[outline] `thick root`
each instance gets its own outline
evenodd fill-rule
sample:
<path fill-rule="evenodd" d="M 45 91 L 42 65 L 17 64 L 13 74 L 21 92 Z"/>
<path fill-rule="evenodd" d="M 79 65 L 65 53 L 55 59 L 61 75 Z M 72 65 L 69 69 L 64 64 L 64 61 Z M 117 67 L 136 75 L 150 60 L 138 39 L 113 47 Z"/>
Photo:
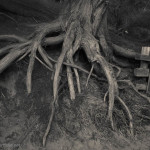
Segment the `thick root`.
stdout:
<path fill-rule="evenodd" d="M 74 33 L 72 31 L 74 24 L 75 23 L 72 23 L 67 33 L 66 32 L 66 36 L 64 40 L 63 47 L 62 51 L 55 66 L 55 70 L 53 82 L 53 94 L 54 98 L 53 101 L 52 112 L 50 116 L 49 122 L 44 136 L 43 139 L 43 145 L 45 145 L 46 138 L 50 130 L 51 125 L 55 110 L 54 107 L 55 109 L 55 105 L 57 101 L 58 95 L 58 89 L 61 77 L 60 79 L 60 75 L 59 77 L 61 71 L 63 62 L 67 52 L 68 51 L 71 49 L 72 44 L 74 37 Z"/>
<path fill-rule="evenodd" d="M 2 73 L 8 66 L 12 64 L 12 62 L 13 62 L 19 57 L 26 52 L 27 48 L 26 47 L 22 49 L 20 50 L 21 49 L 17 50 L 19 49 L 13 49 L 4 57 L 0 60 L 0 73 Z"/>
<path fill-rule="evenodd" d="M 128 58 L 135 59 L 135 57 L 139 54 L 134 51 L 135 50 L 130 49 L 126 49 L 119 46 L 115 44 L 111 43 L 112 48 L 113 46 L 114 53 L 115 53 L 120 56 L 122 56 Z"/>
<path fill-rule="evenodd" d="M 108 81 L 109 87 L 108 91 L 109 93 L 109 102 L 108 117 L 110 120 L 112 128 L 114 129 L 113 121 L 112 116 L 113 109 L 114 105 L 114 100 L 116 95 L 117 97 L 118 93 L 118 88 L 117 83 L 113 74 L 113 70 L 106 61 L 101 55 L 99 49 L 100 49 L 96 39 L 91 35 L 86 35 L 83 41 L 82 40 L 82 44 L 84 48 L 86 54 L 89 60 L 89 61 L 98 63 L 99 64 L 100 64 L 105 74 Z"/>

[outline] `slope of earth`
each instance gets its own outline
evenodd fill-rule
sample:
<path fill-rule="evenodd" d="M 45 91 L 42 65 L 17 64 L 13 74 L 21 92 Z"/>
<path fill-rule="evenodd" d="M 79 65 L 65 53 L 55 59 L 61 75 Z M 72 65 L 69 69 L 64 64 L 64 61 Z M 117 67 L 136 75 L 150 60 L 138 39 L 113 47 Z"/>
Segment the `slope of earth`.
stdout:
<path fill-rule="evenodd" d="M 107 83 L 104 81 L 97 81 L 93 78 L 91 78 L 86 89 L 85 86 L 87 75 L 80 73 L 82 89 L 82 93 L 77 96 L 76 100 L 72 101 L 69 100 L 68 86 L 65 86 L 66 81 L 65 76 L 63 81 L 64 87 L 60 89 L 58 106 L 49 136 L 47 140 L 46 148 L 42 148 L 42 139 L 48 122 L 50 110 L 50 105 L 52 101 L 52 88 L 51 73 L 39 63 L 36 61 L 33 76 L 32 94 L 28 95 L 26 89 L 25 83 L 26 77 L 26 72 L 28 64 L 28 57 L 20 62 L 16 62 L 0 75 L 0 150 L 14 149 L 15 150 L 82 150 L 121 150 L 119 149 L 128 150 L 150 150 L 150 127 L 148 124 L 144 126 L 139 126 L 134 137 L 130 137 L 128 132 L 125 135 L 121 129 L 115 132 L 111 130 L 106 121 L 107 107 L 103 100 L 104 95 L 107 90 Z M 27 24 L 33 24 L 41 21 L 33 18 L 11 15 L 12 19 L 9 18 L 4 15 L 0 15 L 0 34 L 14 34 L 24 36 L 26 36 L 35 29 L 25 25 Z M 133 68 L 127 68 L 122 70 L 120 77 L 122 79 L 132 79 L 133 75 Z M 48 48 L 48 52 L 56 59 L 59 54 L 61 45 L 59 46 L 52 46 Z M 134 97 L 135 92 L 131 90 L 128 94 L 129 97 L 133 97 L 137 99 L 143 99 L 138 97 Z M 3 45 L 8 43 L 1 42 L 0 44 L 1 48 Z M 82 64 L 86 64 L 83 60 Z"/>

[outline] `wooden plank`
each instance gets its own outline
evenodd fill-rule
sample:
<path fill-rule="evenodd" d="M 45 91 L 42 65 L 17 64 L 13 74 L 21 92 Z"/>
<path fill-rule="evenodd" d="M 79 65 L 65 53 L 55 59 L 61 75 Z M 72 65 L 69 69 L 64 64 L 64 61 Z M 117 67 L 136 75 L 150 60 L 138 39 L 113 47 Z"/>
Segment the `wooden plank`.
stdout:
<path fill-rule="evenodd" d="M 149 48 L 149 47 L 142 47 L 141 55 L 142 53 L 142 55 L 146 55 L 149 56 L 150 49 Z M 148 63 L 144 61 L 141 61 L 140 69 L 141 68 L 148 68 Z"/>
<path fill-rule="evenodd" d="M 135 76 L 140 77 L 149 77 L 148 82 L 148 86 L 145 82 L 145 84 L 136 84 L 136 86 L 137 90 L 146 91 L 147 93 L 150 92 L 150 75 L 149 71 L 150 72 L 148 68 L 149 63 L 150 59 L 150 47 L 142 47 L 141 54 L 142 55 L 137 55 L 135 59 L 140 60 L 141 60 L 140 67 L 141 68 L 138 68 L 134 69 L 134 72 Z"/>
<path fill-rule="evenodd" d="M 146 91 L 147 89 L 147 85 L 145 84 L 136 84 L 136 88 L 137 90 Z"/>
<path fill-rule="evenodd" d="M 150 93 L 150 75 L 149 73 L 148 83 L 146 92 L 147 94 Z"/>
<path fill-rule="evenodd" d="M 150 75 L 149 73 L 148 84 L 146 89 L 146 93 L 149 93 L 150 91 Z M 149 53 L 150 51 L 150 47 L 143 47 L 144 50 L 143 50 L 146 55 L 150 55 Z M 148 59 L 148 58 L 147 57 L 147 59 Z M 145 58 L 145 60 L 146 60 L 146 59 Z M 148 66 L 148 63 L 147 64 Z"/>
<path fill-rule="evenodd" d="M 134 71 L 134 75 L 137 77 L 149 77 L 149 69 L 141 68 L 135 68 Z"/>
<path fill-rule="evenodd" d="M 134 75 L 137 77 L 149 77 L 149 75 L 148 62 L 144 61 L 141 60 L 140 67 L 141 68 L 138 68 L 134 69 Z M 150 57 L 149 55 L 150 53 L 150 48 L 148 47 L 142 47 L 141 53 L 142 54 L 137 56 L 137 57 L 142 58 L 142 57 L 147 58 L 145 57 Z"/>
<path fill-rule="evenodd" d="M 146 92 L 147 94 L 150 93 L 150 78 L 149 76 L 147 88 Z"/>

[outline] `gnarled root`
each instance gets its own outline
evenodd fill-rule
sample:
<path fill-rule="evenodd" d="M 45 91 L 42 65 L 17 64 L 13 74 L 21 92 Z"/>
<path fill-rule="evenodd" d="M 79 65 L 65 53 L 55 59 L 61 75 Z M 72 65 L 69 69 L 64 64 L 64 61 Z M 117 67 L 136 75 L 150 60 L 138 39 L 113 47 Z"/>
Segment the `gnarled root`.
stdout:
<path fill-rule="evenodd" d="M 109 52 L 111 52 L 107 44 L 105 36 L 105 29 L 98 30 L 98 27 L 104 28 L 104 26 L 106 19 L 106 6 L 103 0 L 98 1 L 98 0 L 93 1 L 89 0 L 84 1 L 80 0 L 77 5 L 74 1 L 71 7 L 74 11 L 72 15 L 65 21 L 63 29 L 61 24 L 58 20 L 50 24 L 42 24 L 39 26 L 34 34 L 26 39 L 15 36 L 0 36 L 0 40 L 4 39 L 17 42 L 10 45 L 0 50 L 0 56 L 4 56 L 0 61 L 0 73 L 6 68 L 14 61 L 23 59 L 24 57 L 28 55 L 30 56 L 28 69 L 27 70 L 27 77 L 26 82 L 28 93 L 31 93 L 32 82 L 32 73 L 34 68 L 35 58 L 43 65 L 51 71 L 53 71 L 53 100 L 51 103 L 51 112 L 47 128 L 44 135 L 43 140 L 43 147 L 46 143 L 46 139 L 51 128 L 52 123 L 54 116 L 57 102 L 58 98 L 58 91 L 60 83 L 61 77 L 62 66 L 66 64 L 66 69 L 69 89 L 70 93 L 70 98 L 73 100 L 76 96 L 75 90 L 74 83 L 76 81 L 77 83 L 78 92 L 81 93 L 80 81 L 79 77 L 78 70 L 82 71 L 88 74 L 87 85 L 91 75 L 99 80 L 99 77 L 92 73 L 96 63 L 99 67 L 103 71 L 107 79 L 108 83 L 108 91 L 104 99 L 105 99 L 108 94 L 108 118 L 110 121 L 112 129 L 114 129 L 113 114 L 114 102 L 116 98 L 121 103 L 125 110 L 130 121 L 130 125 L 131 133 L 133 133 L 132 116 L 128 108 L 124 102 L 119 97 L 118 85 L 112 67 L 116 67 L 118 69 L 117 78 L 119 75 L 121 70 L 117 67 L 112 65 L 106 61 L 102 54 L 102 50 L 105 55 Z M 73 58 L 75 54 L 79 49 L 79 47 L 83 49 L 89 61 L 93 65 L 90 72 L 74 64 Z M 63 42 L 62 50 L 59 57 L 57 61 L 51 58 L 45 51 L 44 46 L 51 44 L 57 44 Z M 46 36 L 54 32 L 60 32 L 59 36 L 45 38 Z M 37 52 L 42 56 L 42 61 L 36 56 Z M 91 22 L 91 18 L 94 12 L 94 18 L 93 23 Z M 98 40 L 95 38 L 98 31 L 99 33 Z M 73 72 L 74 72 L 76 80 L 73 79 Z M 128 54 L 133 57 L 135 53 Z M 100 26 L 102 22 L 103 26 Z M 97 20 L 95 19 L 100 18 Z"/>
<path fill-rule="evenodd" d="M 108 90 L 109 96 L 109 104 L 108 113 L 108 117 L 110 120 L 112 128 L 114 129 L 113 121 L 112 116 L 113 109 L 114 105 L 114 102 L 115 96 L 118 96 L 118 89 L 116 80 L 113 73 L 113 69 L 111 67 L 102 56 L 100 53 L 100 51 L 99 44 L 98 44 L 96 39 L 91 35 L 85 35 L 82 41 L 82 44 L 86 54 L 89 60 L 89 61 L 98 63 L 99 64 L 100 64 L 105 74 L 108 81 L 109 86 Z"/>

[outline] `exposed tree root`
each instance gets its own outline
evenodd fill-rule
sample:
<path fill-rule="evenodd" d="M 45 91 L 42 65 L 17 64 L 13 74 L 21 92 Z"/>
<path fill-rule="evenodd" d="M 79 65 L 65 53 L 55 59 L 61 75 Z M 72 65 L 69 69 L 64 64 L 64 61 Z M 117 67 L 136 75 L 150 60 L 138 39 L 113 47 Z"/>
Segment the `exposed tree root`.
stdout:
<path fill-rule="evenodd" d="M 126 49 L 115 44 L 111 43 L 111 47 L 112 46 L 115 53 L 121 56 L 134 59 L 134 58 L 139 54 L 134 51 L 135 50 L 130 49 Z"/>
<path fill-rule="evenodd" d="M 51 112 L 49 120 L 45 133 L 43 137 L 43 146 L 45 146 L 47 137 L 51 128 L 52 123 L 55 111 L 55 103 L 52 103 Z"/>
<path fill-rule="evenodd" d="M 108 63 L 112 66 L 112 67 L 117 69 L 118 71 L 116 74 L 116 78 L 119 77 L 119 76 L 121 72 L 121 68 L 113 64 Z"/>
<path fill-rule="evenodd" d="M 57 102 L 58 98 L 58 91 L 60 84 L 61 78 L 62 66 L 66 64 L 66 71 L 67 75 L 70 98 L 72 100 L 76 98 L 74 83 L 76 81 L 77 83 L 78 92 L 81 93 L 80 81 L 79 77 L 78 70 L 80 70 L 88 74 L 86 86 L 87 86 L 91 75 L 99 79 L 98 75 L 93 74 L 94 64 L 98 64 L 100 69 L 104 72 L 108 82 L 108 90 L 104 97 L 105 102 L 108 94 L 108 118 L 110 122 L 112 129 L 114 129 L 113 113 L 114 103 L 115 99 L 119 99 L 118 100 L 124 108 L 126 112 L 130 122 L 129 127 L 130 125 L 131 134 L 133 134 L 132 116 L 127 106 L 121 98 L 119 97 L 118 82 L 122 82 L 116 80 L 122 70 L 118 67 L 107 62 L 104 56 L 109 56 L 112 51 L 109 47 L 106 39 L 107 30 L 103 27 L 107 25 L 107 14 L 106 16 L 107 8 L 105 1 L 101 0 L 95 0 L 94 2 L 91 0 L 81 0 L 77 3 L 72 1 L 71 8 L 73 11 L 69 17 L 68 16 L 62 17 L 63 22 L 56 20 L 55 22 L 44 24 L 39 25 L 35 33 L 30 36 L 26 39 L 17 36 L 11 35 L 1 35 L 0 40 L 6 40 L 14 42 L 17 42 L 5 47 L 0 50 L 0 56 L 4 56 L 0 61 L 0 73 L 10 65 L 13 61 L 17 60 L 22 60 L 25 56 L 29 55 L 30 57 L 27 72 L 26 84 L 28 93 L 31 93 L 32 85 L 32 73 L 34 68 L 35 58 L 44 66 L 51 71 L 53 71 L 53 100 L 51 106 L 51 112 L 47 128 L 44 135 L 43 140 L 43 147 L 46 143 L 46 139 L 51 128 L 51 126 L 54 116 Z M 74 64 L 74 56 L 81 47 L 86 55 L 89 62 L 93 65 L 90 72 Z M 62 50 L 59 57 L 57 61 L 51 58 L 45 51 L 44 46 L 61 43 L 63 42 Z M 113 47 L 116 53 L 131 58 L 135 57 L 136 53 L 132 51 L 128 51 L 116 45 L 112 44 Z M 49 34 L 58 32 L 60 34 L 53 37 L 47 37 Z M 117 68 L 118 72 L 116 76 L 114 74 L 113 67 Z M 36 56 L 38 52 L 42 58 L 41 61 L 37 56 Z M 73 80 L 73 73 L 74 71 L 76 80 Z M 137 93 L 141 95 L 138 91 Z M 142 97 L 146 98 L 145 96 Z"/>
<path fill-rule="evenodd" d="M 117 99 L 121 104 L 124 108 L 128 116 L 129 120 L 129 122 L 130 132 L 132 136 L 134 135 L 133 128 L 133 118 L 131 113 L 129 109 L 125 103 L 121 98 L 117 96 Z"/>
<path fill-rule="evenodd" d="M 121 60 L 116 58 L 118 57 L 113 57 L 113 62 L 119 66 L 125 68 L 132 66 L 131 65 L 128 61 L 122 60 L 124 61 L 119 61 Z"/>
<path fill-rule="evenodd" d="M 76 68 L 73 68 L 76 78 L 77 86 L 79 94 L 80 92 L 81 94 L 81 88 L 79 76 L 78 71 Z"/>
<path fill-rule="evenodd" d="M 38 50 L 39 52 L 46 64 L 51 68 L 53 68 L 53 66 L 48 57 L 47 58 L 47 54 L 44 49 L 40 46 L 39 45 Z"/>
<path fill-rule="evenodd" d="M 0 40 L 3 40 L 8 41 L 6 40 L 11 41 L 11 40 L 14 41 L 21 42 L 25 42 L 26 40 L 26 39 L 19 36 L 13 35 L 0 35 Z"/>
<path fill-rule="evenodd" d="M 49 70 L 53 72 L 53 69 L 49 68 L 49 66 L 48 66 L 41 60 L 36 56 L 34 57 L 44 66 Z"/>
<path fill-rule="evenodd" d="M 133 89 L 137 94 L 138 95 L 145 99 L 150 103 L 150 97 L 148 97 L 144 95 L 139 92 L 138 91 L 131 81 L 129 80 L 119 80 L 117 81 L 119 85 L 121 83 L 126 83 L 127 85 L 132 87 Z M 125 86 L 121 87 L 123 86 L 119 86 L 119 89 L 123 89 L 127 87 Z"/>

